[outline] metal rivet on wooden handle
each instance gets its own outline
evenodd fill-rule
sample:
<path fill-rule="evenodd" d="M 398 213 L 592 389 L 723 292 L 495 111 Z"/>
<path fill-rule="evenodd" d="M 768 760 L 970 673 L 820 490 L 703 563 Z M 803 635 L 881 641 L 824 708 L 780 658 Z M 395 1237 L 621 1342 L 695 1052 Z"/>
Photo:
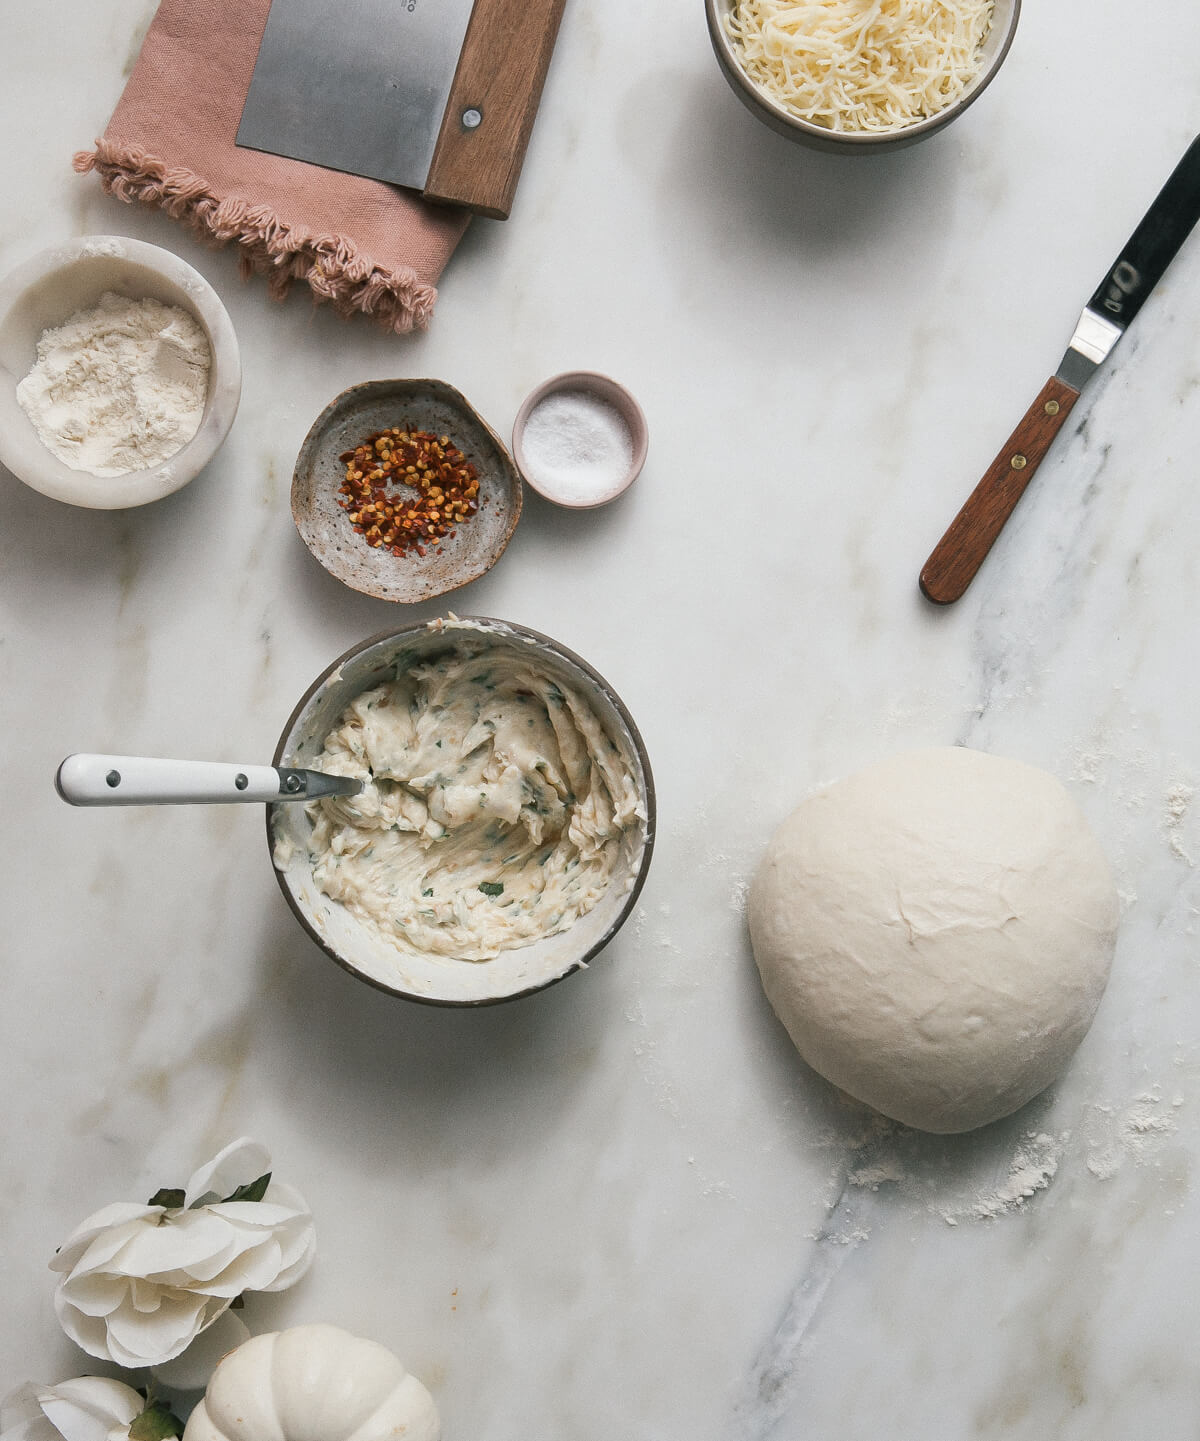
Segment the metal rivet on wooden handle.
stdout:
<path fill-rule="evenodd" d="M 1050 378 L 932 552 L 920 574 L 920 588 L 927 598 L 937 604 L 949 604 L 961 598 L 1017 504 L 1080 393 L 1057 377 Z"/>
<path fill-rule="evenodd" d="M 503 220 L 509 215 L 566 0 L 475 0 L 444 118 L 423 191 L 425 198 L 457 204 L 482 215 Z"/>

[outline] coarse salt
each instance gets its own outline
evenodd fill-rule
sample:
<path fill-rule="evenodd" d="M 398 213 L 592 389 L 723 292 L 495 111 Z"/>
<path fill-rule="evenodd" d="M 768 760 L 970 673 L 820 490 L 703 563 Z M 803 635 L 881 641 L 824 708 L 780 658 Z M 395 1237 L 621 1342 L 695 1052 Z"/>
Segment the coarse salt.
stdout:
<path fill-rule="evenodd" d="M 549 395 L 534 406 L 527 418 L 521 438 L 522 469 L 534 488 L 551 500 L 569 505 L 588 506 L 610 498 L 621 489 L 633 466 L 634 446 L 630 429 L 615 406 L 586 390 L 564 390 Z"/>

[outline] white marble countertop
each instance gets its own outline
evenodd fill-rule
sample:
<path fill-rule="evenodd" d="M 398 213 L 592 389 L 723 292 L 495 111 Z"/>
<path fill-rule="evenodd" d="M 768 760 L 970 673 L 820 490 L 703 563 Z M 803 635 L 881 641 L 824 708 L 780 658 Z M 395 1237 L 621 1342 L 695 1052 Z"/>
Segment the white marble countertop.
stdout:
<path fill-rule="evenodd" d="M 231 310 L 246 367 L 242 410 L 223 452 L 192 486 L 159 504 L 119 514 L 67 509 L 0 475 L 7 844 L 3 930 L 0 1388 L 90 1369 L 54 1322 L 49 1257 L 88 1210 L 181 1180 L 234 1135 L 259 1137 L 316 1213 L 319 1258 L 295 1290 L 247 1303 L 250 1327 L 324 1319 L 390 1344 L 435 1393 L 449 1438 L 698 1441 L 1185 1436 L 1200 1423 L 1194 1350 L 1200 1235 L 1200 1072 L 1197 454 L 1200 450 L 1200 237 L 1194 237 L 1084 397 L 978 580 L 958 606 L 936 611 L 916 591 L 919 564 L 1060 357 L 1081 306 L 1200 124 L 1200 9 L 1176 1 L 1136 15 L 1115 0 L 1029 0 L 1006 69 L 961 122 L 914 150 L 853 161 L 795 149 L 746 114 L 716 70 L 698 1 L 570 0 L 512 219 L 474 225 L 446 272 L 431 330 L 399 339 L 291 298 L 283 306 L 160 214 L 121 206 L 69 163 L 103 128 L 154 8 L 149 0 L 64 1 L 5 13 L 0 270 L 74 233 L 118 232 L 170 247 L 204 272 Z M 660 837 L 637 915 L 592 969 L 519 1004 L 461 1013 L 416 1007 L 378 994 L 335 968 L 298 928 L 275 887 L 257 808 L 75 812 L 53 794 L 54 767 L 73 749 L 264 760 L 309 680 L 355 640 L 446 604 L 399 610 L 352 593 L 324 574 L 298 541 L 287 506 L 292 462 L 311 419 L 338 390 L 367 378 L 424 374 L 450 380 L 505 435 L 523 395 L 553 371 L 602 369 L 631 386 L 650 419 L 650 459 L 632 493 L 602 513 L 562 514 L 533 496 L 496 570 L 447 603 L 548 631 L 608 675 L 640 723 L 658 780 Z M 757 985 L 744 922 L 745 888 L 774 825 L 813 787 L 900 747 L 958 741 L 1055 771 L 1086 811 L 1116 866 L 1125 910 L 1113 978 L 1094 1028 L 1060 1086 L 1009 1121 L 959 1140 L 873 1130 L 798 1061 Z"/>

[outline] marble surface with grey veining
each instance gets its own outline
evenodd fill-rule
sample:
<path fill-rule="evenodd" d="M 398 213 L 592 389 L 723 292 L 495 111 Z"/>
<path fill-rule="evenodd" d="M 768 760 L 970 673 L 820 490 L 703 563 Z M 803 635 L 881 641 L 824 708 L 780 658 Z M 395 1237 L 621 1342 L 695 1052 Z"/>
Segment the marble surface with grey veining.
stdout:
<path fill-rule="evenodd" d="M 232 254 L 203 249 L 164 216 L 121 206 L 69 163 L 104 127 L 154 8 L 144 0 L 5 9 L 0 269 L 75 233 L 126 233 L 172 248 L 204 272 L 231 310 L 246 367 L 242 411 L 219 458 L 179 495 L 125 514 L 67 509 L 0 474 L 0 696 L 5 734 L 0 1127 L 0 1388 L 87 1369 L 54 1321 L 49 1257 L 84 1213 L 180 1180 L 234 1135 L 259 1137 L 316 1213 L 319 1260 L 299 1287 L 246 1305 L 251 1329 L 326 1319 L 390 1344 L 435 1393 L 449 1438 L 665 1441 L 1029 1441 L 1193 1436 L 1200 1422 L 1195 1337 L 1200 1256 L 1200 641 L 1200 235 L 1193 238 L 1081 401 L 976 583 L 958 606 L 934 611 L 916 592 L 919 564 L 1059 358 L 1077 313 L 1200 123 L 1200 11 L 1177 0 L 1134 13 L 1112 0 L 1029 0 L 1005 71 L 959 123 L 913 150 L 852 160 L 800 151 L 753 121 L 718 74 L 698 3 L 570 0 L 511 220 L 475 223 L 445 274 L 431 330 L 400 339 L 241 281 Z M 54 767 L 73 749 L 265 760 L 298 696 L 333 657 L 367 634 L 445 606 L 398 610 L 347 591 L 299 543 L 287 508 L 291 466 L 309 422 L 338 390 L 371 377 L 438 375 L 459 387 L 501 434 L 534 384 L 568 367 L 604 370 L 630 385 L 647 411 L 652 439 L 645 473 L 624 500 L 593 515 L 558 512 L 534 496 L 500 565 L 449 603 L 548 631 L 607 675 L 640 723 L 659 782 L 659 848 L 635 917 L 590 970 L 522 1003 L 469 1014 L 414 1007 L 376 993 L 334 968 L 301 932 L 277 893 L 256 808 L 71 811 L 54 796 Z M 1057 773 L 1096 827 L 1117 870 L 1124 915 L 1113 979 L 1094 1028 L 1061 1084 L 1015 1117 L 964 1139 L 918 1137 L 846 1105 L 799 1063 L 757 985 L 744 924 L 745 889 L 772 829 L 808 790 L 899 747 L 957 742 L 1019 757 Z"/>

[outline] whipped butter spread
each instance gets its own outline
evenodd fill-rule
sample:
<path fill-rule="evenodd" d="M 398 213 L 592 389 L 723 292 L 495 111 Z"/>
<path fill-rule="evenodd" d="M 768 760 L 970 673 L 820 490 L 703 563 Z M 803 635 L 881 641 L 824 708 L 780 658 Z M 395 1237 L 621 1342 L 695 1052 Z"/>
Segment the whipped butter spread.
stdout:
<path fill-rule="evenodd" d="M 617 875 L 631 885 L 645 837 L 645 813 L 631 761 L 581 694 L 514 649 L 464 644 L 355 697 L 328 735 L 314 768 L 367 781 L 359 795 L 321 799 L 307 808 L 313 827 L 307 846 L 316 885 L 403 950 L 479 962 L 566 929 L 594 906 Z M 276 843 L 275 864 L 286 867 L 294 846 L 282 838 Z"/>

